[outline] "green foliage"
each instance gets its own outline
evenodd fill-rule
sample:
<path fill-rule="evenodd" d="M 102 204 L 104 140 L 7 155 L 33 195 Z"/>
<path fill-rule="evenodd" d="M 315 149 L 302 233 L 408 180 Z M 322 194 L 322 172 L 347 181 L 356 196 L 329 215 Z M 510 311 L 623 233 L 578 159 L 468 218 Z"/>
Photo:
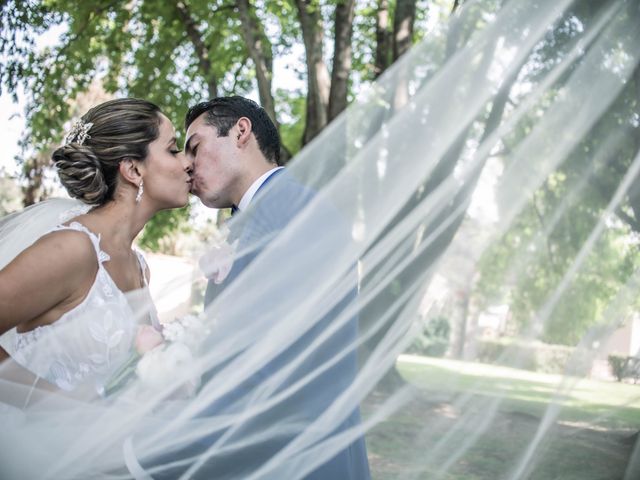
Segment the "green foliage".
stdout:
<path fill-rule="evenodd" d="M 376 52 L 376 16 L 379 2 L 372 0 L 356 2 L 356 10 L 353 25 L 353 40 L 351 80 L 353 89 L 351 99 L 361 88 L 374 80 L 374 68 Z M 450 8 L 450 2 L 442 0 L 436 1 L 417 0 L 413 39 L 414 43 L 423 40 L 429 32 L 428 18 L 433 9 L 440 13 L 440 22 L 445 23 L 448 19 Z M 393 33 L 393 17 L 395 13 L 395 2 L 389 2 L 388 34 L 392 37 Z M 391 61 L 392 52 L 388 51 L 388 60 Z"/>
<path fill-rule="evenodd" d="M 480 262 L 481 278 L 478 285 L 478 295 L 486 303 L 509 302 L 513 319 L 519 332 L 527 332 L 539 321 L 543 323 L 542 338 L 546 342 L 576 345 L 589 328 L 599 323 L 609 323 L 615 319 L 602 317 L 607 306 L 630 278 L 639 262 L 638 250 L 627 226 L 613 219 L 583 263 L 581 268 L 574 274 L 569 273 L 579 252 L 599 220 L 600 209 L 593 205 L 589 205 L 583 197 L 578 205 L 567 212 L 547 236 L 543 233 L 545 225 L 540 223 L 540 211 L 531 206 L 524 211 L 501 240 L 490 247 Z M 567 274 L 570 281 L 554 304 L 549 303 Z M 544 199 L 548 208 L 560 201 L 559 197 Z M 547 313 L 550 317 L 540 319 L 539 315 Z M 550 313 L 545 310 L 549 304 L 553 307 Z M 547 189 L 553 188 L 548 181 Z M 617 312 L 621 317 L 625 312 Z"/>
<path fill-rule="evenodd" d="M 301 149 L 306 115 L 306 96 L 302 93 L 297 93 L 282 89 L 277 89 L 275 98 L 276 103 L 279 107 L 277 110 L 279 121 L 281 122 L 280 133 L 282 143 L 288 147 L 293 156 Z"/>
<path fill-rule="evenodd" d="M 181 234 L 188 233 L 192 230 L 189 223 L 190 205 L 183 208 L 172 210 L 165 210 L 157 213 L 145 226 L 141 235 L 138 240 L 139 245 L 146 250 L 171 254 L 177 254 L 178 238 Z"/>
<path fill-rule="evenodd" d="M 240 15 L 234 3 L 223 0 L 192 0 L 185 2 L 102 0 L 83 2 L 68 0 L 48 0 L 41 2 L 9 0 L 0 6 L 0 54 L 5 65 L 0 71 L 0 92 L 7 91 L 15 96 L 21 86 L 26 93 L 27 109 L 27 126 L 24 137 L 25 158 L 35 157 L 60 142 L 71 119 L 81 113 L 77 107 L 77 98 L 98 83 L 110 97 L 134 96 L 147 99 L 159 105 L 176 127 L 179 142 L 183 135 L 182 126 L 187 107 L 215 95 L 252 95 L 256 89 L 255 70 L 242 34 Z M 295 2 L 288 0 L 253 1 L 254 14 L 261 23 L 265 34 L 261 39 L 270 64 L 274 59 L 300 51 L 292 47 L 303 43 Z M 357 2 L 358 14 L 354 23 L 354 59 L 350 85 L 355 92 L 372 79 L 371 70 L 375 40 L 375 2 Z M 288 150 L 294 153 L 300 149 L 306 111 L 306 91 L 292 88 L 275 92 L 277 115 L 282 125 L 281 136 Z M 317 0 L 312 4 L 321 10 L 326 30 L 326 58 L 332 54 L 331 35 L 335 0 Z M 169 219 L 164 233 L 169 234 L 186 216 L 176 213 L 165 213 L 160 218 Z M 159 224 L 151 227 L 142 241 L 154 245 L 161 236 Z M 45 49 L 38 47 L 38 36 L 46 32 L 59 38 Z M 418 2 L 417 29 L 423 25 L 427 2 Z M 300 76 L 306 75 L 305 58 L 288 60 L 301 69 Z M 34 183 L 48 172 L 39 172 Z M 27 171 L 25 177 L 29 183 L 32 173 Z"/>
<path fill-rule="evenodd" d="M 522 340 L 514 338 L 502 338 L 498 339 L 482 338 L 477 345 L 477 359 L 484 363 L 514 367 L 542 373 L 564 374 L 569 373 L 583 376 L 588 374 L 591 364 L 588 351 L 580 351 L 573 347 Z"/>
<path fill-rule="evenodd" d="M 483 363 L 515 367 L 525 370 L 536 371 L 537 362 L 535 356 L 535 348 L 532 344 L 524 342 L 518 342 L 511 339 L 480 339 L 477 344 L 477 360 Z M 551 373 L 560 373 L 556 370 L 551 370 Z"/>
<path fill-rule="evenodd" d="M 431 318 L 424 323 L 421 333 L 414 340 L 408 350 L 409 353 L 413 353 L 423 355 L 434 357 L 442 357 L 446 352 L 449 345 L 450 337 L 450 324 L 448 319 L 439 315 L 438 317 Z"/>
<path fill-rule="evenodd" d="M 215 45 L 216 57 L 208 76 L 202 71 L 185 26 L 179 17 L 175 4 L 156 0 L 137 2 L 116 1 L 82 2 L 57 0 L 40 3 L 32 2 L 9 2 L 2 6 L 0 23 L 13 26 L 11 31 L 2 30 L 0 46 L 9 66 L 0 73 L 0 84 L 14 94 L 20 83 L 27 93 L 27 156 L 34 156 L 61 142 L 69 118 L 80 114 L 74 106 L 78 95 L 88 90 L 97 79 L 109 95 L 141 97 L 158 104 L 177 127 L 177 135 L 181 138 L 184 114 L 191 104 L 209 97 L 208 80 L 217 79 L 221 94 L 235 92 L 246 95 L 252 84 L 252 77 L 240 69 L 247 61 L 246 48 L 237 31 L 239 20 L 229 6 L 220 2 L 198 1 L 188 2 L 195 22 L 206 27 L 202 34 L 204 44 Z M 176 233 L 187 228 L 188 210 L 161 212 L 148 226 L 140 241 L 146 248 L 170 250 Z M 43 50 L 36 48 L 35 36 L 53 28 L 61 32 L 58 43 Z M 227 14 L 215 11 L 224 8 Z"/>
<path fill-rule="evenodd" d="M 640 358 L 634 357 L 625 357 L 614 355 L 608 355 L 608 362 L 613 374 L 620 383 L 626 378 L 633 378 L 635 384 L 640 378 Z"/>
<path fill-rule="evenodd" d="M 640 189 L 636 184 L 631 188 L 619 207 L 610 212 L 605 211 L 640 147 L 640 127 L 637 120 L 639 76 L 637 70 L 631 81 L 627 82 L 610 109 L 592 126 L 581 142 L 576 145 L 556 171 L 550 175 L 511 224 L 505 234 L 486 251 L 480 263 L 481 276 L 475 292 L 481 304 L 508 303 L 516 331 L 524 333 L 539 332 L 545 342 L 575 345 L 589 329 L 599 324 L 613 324 L 638 305 L 637 298 L 627 303 L 626 310 L 608 311 L 607 307 L 626 284 L 640 265 L 638 233 L 640 229 Z M 575 19 L 551 30 L 535 51 L 525 75 L 533 79 L 538 79 L 556 65 L 559 57 L 573 46 L 573 40 L 584 24 L 591 22 L 595 7 L 587 2 L 575 6 Z M 504 138 L 504 149 L 508 151 L 529 135 L 541 116 L 545 115 L 565 86 L 561 80 L 555 89 L 549 89 L 529 116 L 520 121 L 512 133 Z M 589 250 L 582 251 L 594 232 L 599 232 Z M 514 92 L 511 96 L 525 95 L 527 92 Z M 579 260 L 580 268 L 573 270 Z"/>
<path fill-rule="evenodd" d="M 143 97 L 158 104 L 176 125 L 181 125 L 187 106 L 210 96 L 209 85 L 212 81 L 218 88 L 217 94 L 248 94 L 255 89 L 255 72 L 242 36 L 240 16 L 234 5 L 223 0 L 192 0 L 185 3 L 192 25 L 187 24 L 175 3 L 158 0 L 77 2 L 70 0 L 51 0 L 44 2 L 19 2 L 15 0 L 5 2 L 0 11 L 0 21 L 5 27 L 0 34 L 0 51 L 7 57 L 7 66 L 0 74 L 0 86 L 15 94 L 21 83 L 30 96 L 28 118 L 30 143 L 36 151 L 61 140 L 64 124 L 70 118 L 69 103 L 96 79 L 100 79 L 106 91 L 121 96 Z M 273 0 L 255 3 L 255 14 L 263 26 L 266 35 L 262 40 L 274 57 L 291 54 L 293 45 L 303 43 L 295 3 L 288 0 Z M 373 53 L 375 49 L 375 3 L 358 2 L 354 25 L 353 74 L 359 77 L 356 88 L 372 78 Z M 58 43 L 44 50 L 36 49 L 36 37 L 53 28 L 61 32 Z M 327 28 L 330 33 L 335 1 L 323 0 L 315 3 L 322 11 Z M 426 28 L 427 2 L 417 2 L 416 32 Z M 192 36 L 198 36 L 207 52 L 210 71 L 205 71 Z M 299 120 L 295 115 L 289 124 L 292 128 Z M 296 150 L 295 143 L 287 146 Z"/>
<path fill-rule="evenodd" d="M 221 95 L 233 92 L 246 95 L 252 88 L 253 74 L 245 68 L 248 56 L 239 31 L 239 19 L 232 8 L 223 2 L 189 1 L 190 12 L 196 25 L 204 27 L 200 37 L 205 45 L 215 46 L 215 60 L 211 62 L 211 72 L 203 72 L 191 39 L 174 3 L 157 0 L 82 2 L 59 0 L 35 5 L 29 2 L 8 2 L 2 9 L 0 19 L 4 25 L 11 25 L 14 30 L 2 33 L 2 51 L 8 58 L 9 67 L 1 74 L 0 83 L 14 93 L 21 82 L 30 96 L 27 114 L 31 146 L 37 151 L 62 139 L 64 124 L 70 117 L 69 104 L 98 77 L 106 91 L 121 96 L 142 97 L 158 104 L 176 125 L 181 125 L 188 106 L 209 96 L 207 84 L 211 80 L 217 81 Z M 58 43 L 42 51 L 35 47 L 35 36 L 55 26 L 63 32 Z"/>

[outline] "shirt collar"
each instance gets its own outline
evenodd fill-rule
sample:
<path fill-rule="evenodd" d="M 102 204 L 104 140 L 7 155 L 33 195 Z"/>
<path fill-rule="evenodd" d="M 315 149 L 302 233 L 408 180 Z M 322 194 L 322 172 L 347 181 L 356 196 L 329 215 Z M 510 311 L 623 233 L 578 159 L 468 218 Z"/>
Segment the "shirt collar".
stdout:
<path fill-rule="evenodd" d="M 241 211 L 246 209 L 258 190 L 267 179 L 274 173 L 284 167 L 280 166 L 272 169 L 268 171 L 252 183 L 252 184 L 242 197 L 237 207 L 237 209 Z"/>

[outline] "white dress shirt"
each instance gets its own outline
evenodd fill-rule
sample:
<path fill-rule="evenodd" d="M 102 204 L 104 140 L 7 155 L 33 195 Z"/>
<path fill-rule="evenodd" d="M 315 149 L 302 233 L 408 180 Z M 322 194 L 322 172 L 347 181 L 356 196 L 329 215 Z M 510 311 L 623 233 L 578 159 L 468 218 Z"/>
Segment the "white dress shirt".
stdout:
<path fill-rule="evenodd" d="M 265 173 L 260 177 L 252 183 L 252 184 L 242 197 L 236 208 L 241 211 L 247 208 L 247 207 L 259 189 L 266 180 L 274 173 L 284 167 L 280 166 L 272 169 Z"/>

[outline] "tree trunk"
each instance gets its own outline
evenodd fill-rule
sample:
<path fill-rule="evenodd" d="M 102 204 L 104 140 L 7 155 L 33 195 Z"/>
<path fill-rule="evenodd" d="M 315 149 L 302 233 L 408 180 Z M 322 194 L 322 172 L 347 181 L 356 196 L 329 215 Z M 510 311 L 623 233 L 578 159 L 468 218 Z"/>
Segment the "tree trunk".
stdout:
<path fill-rule="evenodd" d="M 261 106 L 264 108 L 271 119 L 277 125 L 274 103 L 272 92 L 272 76 L 273 60 L 271 46 L 265 35 L 261 25 L 254 13 L 254 9 L 250 4 L 249 0 L 238 0 L 236 3 L 240 16 L 243 37 L 247 46 L 250 58 L 254 62 Z"/>
<path fill-rule="evenodd" d="M 355 8 L 355 0 L 340 0 L 336 7 L 335 14 L 335 31 L 334 52 L 332 68 L 328 119 L 330 121 L 337 117 L 347 106 L 347 97 L 349 76 L 351 67 L 352 51 L 352 47 L 351 43 L 353 30 L 353 24 Z"/>
<path fill-rule="evenodd" d="M 414 25 L 415 21 L 416 5 L 416 0 L 398 0 L 396 6 L 396 10 L 394 18 L 393 56 L 393 61 L 395 61 L 411 47 L 412 43 Z"/>
<path fill-rule="evenodd" d="M 468 303 L 469 305 L 468 291 L 465 296 L 463 293 L 462 304 L 462 314 L 459 316 L 458 321 L 457 338 L 454 337 L 454 345 L 452 353 L 453 357 L 460 360 L 464 357 L 465 346 L 469 321 L 468 316 Z"/>
<path fill-rule="evenodd" d="M 323 29 L 321 13 L 319 7 L 310 0 L 296 0 L 296 4 L 302 29 L 302 33 L 305 47 L 306 59 L 308 74 L 308 83 L 306 117 L 306 123 L 303 138 L 303 144 L 309 143 L 326 125 L 328 118 L 328 105 L 330 82 L 329 72 L 323 59 Z"/>
<path fill-rule="evenodd" d="M 398 275 L 393 284 L 386 288 L 368 305 L 362 311 L 360 320 L 363 325 L 368 324 L 378 311 L 384 311 L 386 305 L 392 305 L 398 298 L 398 290 L 403 291 L 421 278 L 423 272 L 434 264 L 449 246 L 462 223 L 465 213 L 485 163 L 480 162 L 468 179 L 451 197 L 451 202 L 428 224 L 424 225 L 422 231 L 435 232 L 443 225 L 447 225 L 432 239 L 430 244 Z M 443 183 L 452 173 L 459 161 L 471 127 L 470 123 L 462 129 L 424 183 L 424 187 L 415 195 L 381 235 L 383 239 L 387 232 L 394 228 L 404 216 L 404 211 L 409 211 Z M 525 62 L 523 61 L 503 83 L 492 105 L 491 110 L 486 120 L 482 139 L 487 139 L 500 123 L 511 88 Z M 480 81 L 484 78 L 495 53 L 495 44 L 486 48 L 474 77 Z M 392 315 L 387 326 L 383 327 L 364 348 L 370 350 L 379 342 L 395 319 Z M 389 387 L 384 384 L 392 378 L 385 377 L 377 387 L 383 390 Z M 376 266 L 366 274 L 370 278 L 376 278 Z M 416 238 L 420 243 L 424 239 Z M 364 280 L 362 289 L 366 289 Z M 395 153 L 401 156 L 401 151 Z M 366 264 L 363 269 L 366 273 Z"/>
<path fill-rule="evenodd" d="M 461 5 L 461 1 L 459 0 L 455 0 L 452 7 L 451 14 L 455 14 L 455 12 L 459 9 Z"/>
<path fill-rule="evenodd" d="M 623 220 L 627 222 L 632 229 L 637 232 L 640 232 L 640 187 L 638 184 L 638 179 L 630 189 L 628 195 L 628 201 L 633 213 L 633 218 L 631 218 L 627 215 L 619 215 Z M 640 104 L 640 63 L 636 65 L 633 74 L 630 79 L 628 88 L 633 92 L 635 89 L 636 107 Z M 640 129 L 636 125 L 636 130 L 638 133 L 633 137 L 635 140 L 635 150 L 636 154 L 640 153 Z M 624 95 L 623 91 L 620 95 Z"/>
<path fill-rule="evenodd" d="M 275 111 L 275 103 L 272 91 L 273 65 L 273 55 L 271 45 L 265 33 L 261 23 L 257 18 L 255 14 L 255 8 L 251 5 L 249 0 L 239 0 L 235 3 L 240 16 L 241 22 L 242 34 L 250 56 L 255 66 L 256 76 L 260 101 L 261 105 L 265 110 L 279 131 L 280 128 Z M 291 157 L 290 152 L 282 144 L 280 155 L 281 163 L 286 163 Z"/>
<path fill-rule="evenodd" d="M 217 97 L 218 91 L 217 80 L 212 70 L 208 47 L 205 44 L 188 7 L 185 2 L 181 0 L 176 3 L 176 10 L 185 27 L 188 36 L 194 47 L 199 63 L 200 69 L 207 84 L 209 97 L 213 98 Z"/>
<path fill-rule="evenodd" d="M 39 152 L 36 156 L 26 160 L 23 166 L 23 177 L 27 183 L 22 187 L 23 199 L 23 206 L 27 207 L 45 199 L 47 195 L 43 185 L 43 182 L 45 166 L 49 164 L 50 158 L 46 155 Z"/>
<path fill-rule="evenodd" d="M 376 33 L 376 50 L 374 72 L 374 77 L 377 78 L 387 69 L 390 63 L 390 47 L 391 41 L 389 27 L 389 9 L 388 0 L 379 0 L 377 10 Z"/>

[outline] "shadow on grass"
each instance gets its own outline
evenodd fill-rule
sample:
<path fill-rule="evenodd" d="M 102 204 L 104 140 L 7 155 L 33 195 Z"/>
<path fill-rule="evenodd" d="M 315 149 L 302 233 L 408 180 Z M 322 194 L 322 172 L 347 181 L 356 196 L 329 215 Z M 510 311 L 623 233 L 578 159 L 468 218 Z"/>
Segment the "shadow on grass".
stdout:
<path fill-rule="evenodd" d="M 640 424 L 640 409 L 634 406 L 620 407 L 573 398 L 570 391 L 560 399 L 567 404 L 561 408 L 547 406 L 555 397 L 556 385 L 547 381 L 541 381 L 504 378 L 504 373 L 491 377 L 491 367 L 482 370 L 479 374 L 457 373 L 437 365 L 403 364 L 399 370 L 416 387 L 412 401 L 367 434 L 367 445 L 374 479 L 397 480 L 404 478 L 427 479 L 495 479 L 508 478 L 580 480 L 607 480 L 622 479 L 631 454 Z M 383 394 L 374 391 L 363 404 L 364 417 L 386 400 Z"/>

